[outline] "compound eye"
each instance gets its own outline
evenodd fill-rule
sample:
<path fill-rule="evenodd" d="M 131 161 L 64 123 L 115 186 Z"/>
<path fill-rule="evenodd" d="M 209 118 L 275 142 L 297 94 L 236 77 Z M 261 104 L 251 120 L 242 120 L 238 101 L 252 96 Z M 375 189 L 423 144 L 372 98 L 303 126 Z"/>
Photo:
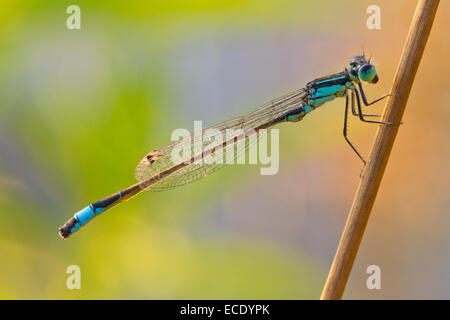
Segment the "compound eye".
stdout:
<path fill-rule="evenodd" d="M 374 83 L 378 82 L 378 79 L 377 72 L 374 66 L 370 64 L 363 64 L 365 65 L 361 66 L 358 72 L 358 75 L 361 80 L 367 82 Z"/>
<path fill-rule="evenodd" d="M 376 74 L 374 78 L 369 82 L 373 84 L 374 84 L 378 82 L 379 80 L 379 78 L 377 74 Z"/>

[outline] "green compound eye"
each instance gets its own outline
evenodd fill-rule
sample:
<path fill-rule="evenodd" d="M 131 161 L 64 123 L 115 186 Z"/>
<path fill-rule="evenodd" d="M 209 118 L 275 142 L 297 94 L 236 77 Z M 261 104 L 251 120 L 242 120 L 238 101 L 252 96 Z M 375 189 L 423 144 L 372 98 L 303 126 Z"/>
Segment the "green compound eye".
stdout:
<path fill-rule="evenodd" d="M 374 83 L 378 82 L 378 79 L 377 72 L 374 66 L 370 64 L 364 64 L 359 70 L 358 75 L 361 80 L 367 82 Z"/>

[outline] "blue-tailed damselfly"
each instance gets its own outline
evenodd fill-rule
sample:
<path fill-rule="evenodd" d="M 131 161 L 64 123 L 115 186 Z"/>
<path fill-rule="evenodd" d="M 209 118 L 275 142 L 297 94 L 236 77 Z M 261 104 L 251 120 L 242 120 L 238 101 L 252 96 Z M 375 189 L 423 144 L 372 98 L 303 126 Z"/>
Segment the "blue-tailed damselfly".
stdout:
<path fill-rule="evenodd" d="M 307 83 L 305 87 L 269 102 L 254 111 L 206 129 L 214 129 L 223 132 L 230 129 L 240 129 L 235 131 L 241 133 L 228 137 L 212 148 L 207 148 L 196 154 L 194 153 L 189 161 L 174 163 L 171 156 L 173 148 L 181 142 L 176 142 L 152 151 L 141 160 L 136 169 L 135 174 L 138 183 L 91 204 L 78 212 L 59 229 L 60 236 L 66 238 L 86 224 L 96 216 L 118 204 L 127 200 L 145 190 L 158 191 L 169 189 L 195 181 L 224 166 L 224 163 L 198 164 L 198 160 L 207 158 L 220 149 L 236 148 L 236 155 L 246 151 L 252 141 L 240 144 L 241 139 L 252 138 L 261 130 L 282 122 L 296 122 L 300 120 L 307 114 L 321 105 L 338 97 L 346 97 L 343 134 L 345 139 L 361 160 L 365 163 L 364 159 L 348 139 L 347 134 L 347 122 L 350 99 L 352 115 L 358 116 L 361 121 L 380 124 L 395 124 L 386 122 L 371 120 L 367 120 L 365 116 L 377 116 L 370 114 L 363 114 L 361 104 L 361 97 L 364 104 L 368 106 L 388 96 L 387 95 L 368 103 L 360 81 L 378 83 L 378 76 L 376 68 L 363 56 L 355 56 L 350 60 L 349 67 L 342 72 L 322 77 Z M 193 137 L 188 143 L 195 144 L 197 137 Z M 204 146 L 203 141 L 199 142 Z"/>

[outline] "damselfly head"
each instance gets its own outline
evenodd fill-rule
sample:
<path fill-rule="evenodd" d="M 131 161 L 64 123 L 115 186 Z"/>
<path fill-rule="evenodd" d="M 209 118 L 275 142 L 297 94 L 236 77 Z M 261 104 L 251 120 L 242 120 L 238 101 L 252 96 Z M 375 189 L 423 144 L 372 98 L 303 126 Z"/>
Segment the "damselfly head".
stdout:
<path fill-rule="evenodd" d="M 378 82 L 379 78 L 375 66 L 370 63 L 364 56 L 354 56 L 350 61 L 350 65 L 358 74 L 359 79 L 366 82 L 373 83 L 373 84 Z"/>

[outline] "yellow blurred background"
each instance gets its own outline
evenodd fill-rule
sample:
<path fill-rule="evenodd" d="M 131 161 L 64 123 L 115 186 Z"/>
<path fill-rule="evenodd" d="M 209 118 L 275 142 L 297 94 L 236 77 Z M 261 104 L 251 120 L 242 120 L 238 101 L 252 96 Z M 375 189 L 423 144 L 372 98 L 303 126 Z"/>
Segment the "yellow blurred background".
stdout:
<path fill-rule="evenodd" d="M 361 163 L 342 138 L 343 98 L 327 104 L 298 122 L 280 125 L 280 170 L 276 176 L 260 176 L 258 166 L 230 166 L 198 182 L 171 191 L 144 194 L 104 214 L 65 242 L 58 237 L 57 230 L 73 213 L 93 202 L 134 183 L 133 172 L 138 161 L 150 150 L 170 142 L 170 134 L 174 128 L 192 128 L 194 119 L 210 125 L 249 111 L 271 99 L 301 87 L 314 78 L 343 70 L 351 57 L 363 51 L 374 56 L 380 77 L 378 85 L 365 86 L 369 101 L 389 91 L 417 1 L 300 1 L 296 0 L 172 1 L 6 1 L 1 2 L 0 20 L 0 299 L 317 299 L 321 293 L 359 178 Z M 450 298 L 449 137 L 449 49 L 450 3 L 442 0 L 405 114 L 344 298 L 382 299 L 413 298 Z M 357 147 L 367 156 L 376 127 L 351 119 L 350 134 Z M 66 29 L 67 7 L 73 3 L 81 7 L 81 30 Z M 374 3 L 381 7 L 381 30 L 368 30 L 366 8 Z M 81 290 L 66 289 L 67 266 L 78 265 L 81 270 Z M 368 265 L 381 267 L 381 290 L 368 290 L 366 284 Z M 382 111 L 383 103 L 372 106 L 374 113 Z"/>

